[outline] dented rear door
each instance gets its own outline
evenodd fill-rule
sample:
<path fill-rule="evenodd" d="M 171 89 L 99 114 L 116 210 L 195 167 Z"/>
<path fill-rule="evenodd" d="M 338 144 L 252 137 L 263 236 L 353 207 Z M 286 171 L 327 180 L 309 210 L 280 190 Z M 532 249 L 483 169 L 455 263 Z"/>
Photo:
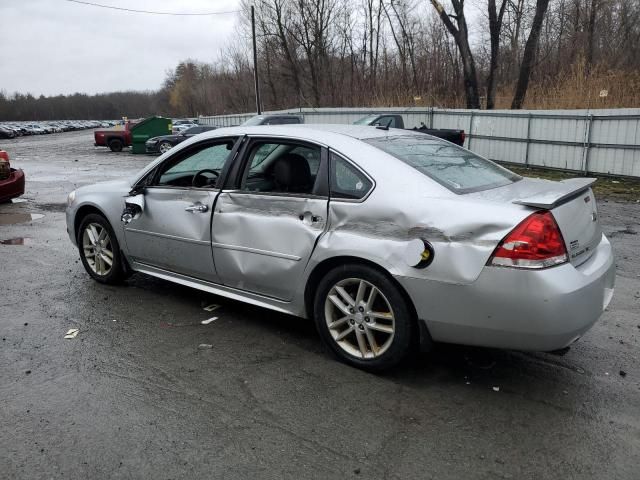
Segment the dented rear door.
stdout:
<path fill-rule="evenodd" d="M 212 248 L 216 270 L 222 282 L 227 286 L 287 301 L 292 299 L 294 292 L 299 290 L 299 283 L 318 239 L 327 226 L 328 195 L 327 178 L 327 149 L 318 145 L 281 138 L 257 137 L 250 141 L 239 164 L 243 165 L 232 189 L 224 189 L 216 200 L 211 227 Z M 309 167 L 306 174 L 309 181 L 308 191 L 285 191 L 277 185 L 272 167 L 286 156 L 291 156 L 299 162 L 306 162 Z"/>
<path fill-rule="evenodd" d="M 284 300 L 291 300 L 303 273 L 318 238 L 326 228 L 327 198 L 275 196 L 232 191 L 221 193 L 217 200 L 212 223 L 212 245 L 216 269 L 223 283 L 228 286 Z"/>

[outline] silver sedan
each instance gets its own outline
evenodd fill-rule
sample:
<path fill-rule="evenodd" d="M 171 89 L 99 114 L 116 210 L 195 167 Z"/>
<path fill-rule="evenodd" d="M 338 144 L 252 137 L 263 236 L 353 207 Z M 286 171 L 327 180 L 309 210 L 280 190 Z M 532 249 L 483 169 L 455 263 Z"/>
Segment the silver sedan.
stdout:
<path fill-rule="evenodd" d="M 598 319 L 612 298 L 615 274 L 612 247 L 600 229 L 591 179 L 581 178 L 558 182 L 523 178 L 463 148 L 425 134 L 368 126 L 303 125 L 280 127 L 241 127 L 220 129 L 193 137 L 157 159 L 133 178 L 79 188 L 68 197 L 67 230 L 89 275 L 101 283 L 118 283 L 134 271 L 289 314 L 314 319 L 322 339 L 339 358 L 352 365 L 374 371 L 394 366 L 416 348 L 428 349 L 434 341 L 512 349 L 547 351 L 563 349 L 582 336 Z"/>

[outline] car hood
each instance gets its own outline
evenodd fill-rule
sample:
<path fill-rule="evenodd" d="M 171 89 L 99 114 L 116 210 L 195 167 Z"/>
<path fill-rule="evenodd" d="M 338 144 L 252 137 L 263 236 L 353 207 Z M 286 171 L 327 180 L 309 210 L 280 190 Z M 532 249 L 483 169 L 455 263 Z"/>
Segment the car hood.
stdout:
<path fill-rule="evenodd" d="M 162 135 L 164 136 L 159 136 L 151 138 L 150 140 L 163 141 L 163 140 L 172 141 L 178 140 L 180 138 L 184 136 L 178 135 Z"/>
<path fill-rule="evenodd" d="M 84 186 L 79 188 L 76 190 L 77 194 L 82 194 L 102 192 L 122 192 L 126 194 L 131 190 L 131 186 L 134 181 L 130 178 L 125 179 L 112 180 Z"/>

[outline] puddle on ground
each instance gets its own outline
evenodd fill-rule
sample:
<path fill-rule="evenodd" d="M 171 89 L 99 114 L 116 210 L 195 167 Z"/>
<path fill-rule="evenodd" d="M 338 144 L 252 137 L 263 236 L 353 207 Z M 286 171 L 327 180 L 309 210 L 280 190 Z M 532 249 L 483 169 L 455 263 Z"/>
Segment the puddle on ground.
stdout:
<path fill-rule="evenodd" d="M 34 244 L 34 240 L 32 238 L 26 237 L 16 237 L 18 238 L 13 238 L 5 240 L 0 240 L 0 244 L 5 245 L 30 245 Z"/>
<path fill-rule="evenodd" d="M 29 222 L 35 220 L 45 217 L 43 214 L 30 214 L 0 214 L 0 225 L 10 225 Z"/>

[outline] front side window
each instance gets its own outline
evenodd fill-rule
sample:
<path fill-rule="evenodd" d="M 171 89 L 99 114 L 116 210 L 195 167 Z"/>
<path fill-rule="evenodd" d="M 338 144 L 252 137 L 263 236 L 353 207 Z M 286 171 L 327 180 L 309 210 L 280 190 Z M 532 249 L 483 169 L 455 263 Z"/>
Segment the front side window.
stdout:
<path fill-rule="evenodd" d="M 506 169 L 465 149 L 451 143 L 421 135 L 400 135 L 371 138 L 362 140 L 367 143 L 391 155 L 414 168 L 421 173 L 429 177 L 455 193 L 460 194 L 485 190 L 511 184 L 521 179 L 521 177 Z"/>
<path fill-rule="evenodd" d="M 217 143 L 206 145 L 194 151 L 187 152 L 186 156 L 182 156 L 174 160 L 171 160 L 164 165 L 159 172 L 157 185 L 162 186 L 171 186 L 188 187 L 192 186 L 195 174 L 204 170 L 208 170 L 203 175 L 210 180 L 201 186 L 215 186 L 216 180 L 226 162 L 236 140 L 232 139 Z"/>
<path fill-rule="evenodd" d="M 281 193 L 286 194 L 313 194 L 320 166 L 321 150 L 319 146 L 272 142 L 255 142 L 249 150 L 247 168 L 242 178 L 241 190 L 249 192 Z"/>
<path fill-rule="evenodd" d="M 365 197 L 374 184 L 361 171 L 341 157 L 332 152 L 330 158 L 331 158 L 330 181 L 331 198 L 354 199 L 361 199 Z"/>

